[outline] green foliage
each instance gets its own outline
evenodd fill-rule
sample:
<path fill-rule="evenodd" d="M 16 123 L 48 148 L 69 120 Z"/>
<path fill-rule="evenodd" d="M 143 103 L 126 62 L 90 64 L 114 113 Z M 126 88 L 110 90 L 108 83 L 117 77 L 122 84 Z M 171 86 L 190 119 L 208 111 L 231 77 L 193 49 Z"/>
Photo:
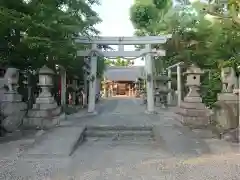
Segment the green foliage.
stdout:
<path fill-rule="evenodd" d="M 221 84 L 220 75 L 220 71 L 211 71 L 207 73 L 206 73 L 204 77 L 203 75 L 201 89 L 201 93 L 203 98 L 203 102 L 209 107 L 212 107 L 216 101 L 217 99 L 217 94 L 221 92 L 222 87 Z"/>
<path fill-rule="evenodd" d="M 220 15 L 216 17 L 209 16 L 208 13 L 209 9 L 207 4 L 198 1 L 192 4 L 181 6 L 177 6 L 173 8 L 158 9 L 159 16 L 144 21 L 144 17 L 152 17 L 145 14 L 143 18 L 138 17 L 142 21 L 135 20 L 134 22 L 136 30 L 136 35 L 148 35 L 172 34 L 172 38 L 168 40 L 165 45 L 156 45 L 156 48 L 163 48 L 167 50 L 166 56 L 155 60 L 155 65 L 157 73 L 162 70 L 162 69 L 179 62 L 183 62 L 187 66 L 193 63 L 197 65 L 202 69 L 206 69 L 210 70 L 210 75 L 205 75 L 202 80 L 202 87 L 201 91 L 204 103 L 211 107 L 216 100 L 217 96 L 221 89 L 220 72 L 221 68 L 229 66 L 233 67 L 237 71 L 240 64 L 239 52 L 240 50 L 240 37 L 239 32 L 240 26 L 240 21 L 232 16 L 222 18 L 221 15 L 222 9 L 218 9 L 215 13 L 220 13 Z M 143 24 L 148 24 L 147 28 L 140 26 Z M 229 10 L 230 14 L 234 14 L 230 8 Z M 235 8 L 235 12 L 240 10 Z"/>
<path fill-rule="evenodd" d="M 1 25 L 0 34 L 0 62 L 1 66 L 14 66 L 20 69 L 37 69 L 46 64 L 52 68 L 57 64 L 62 65 L 70 74 L 77 73 L 83 64 L 79 60 L 76 55 L 76 51 L 84 47 L 75 43 L 75 38 L 80 35 L 89 36 L 98 34 L 98 32 L 93 26 L 100 21 L 96 12 L 92 10 L 92 5 L 98 3 L 96 0 L 88 0 L 84 1 L 74 0 L 28 0 L 8 1 L 4 0 L 0 2 L 0 27 Z"/>
<path fill-rule="evenodd" d="M 105 64 L 109 66 L 121 66 L 126 67 L 134 63 L 129 60 L 121 59 L 119 56 L 118 58 L 114 60 L 106 59 L 105 60 Z"/>
<path fill-rule="evenodd" d="M 153 0 L 153 4 L 155 5 L 157 9 L 162 10 L 166 8 L 168 4 L 169 1 L 167 0 Z"/>
<path fill-rule="evenodd" d="M 106 60 L 102 57 L 99 57 L 97 63 L 97 77 L 100 78 L 102 77 L 104 71 L 106 66 L 105 61 Z"/>
<path fill-rule="evenodd" d="M 155 6 L 150 4 L 151 5 L 134 4 L 136 5 L 132 6 L 130 11 L 131 15 L 131 20 L 136 28 L 146 28 L 150 25 L 152 21 L 156 20 L 158 16 L 158 12 Z"/>

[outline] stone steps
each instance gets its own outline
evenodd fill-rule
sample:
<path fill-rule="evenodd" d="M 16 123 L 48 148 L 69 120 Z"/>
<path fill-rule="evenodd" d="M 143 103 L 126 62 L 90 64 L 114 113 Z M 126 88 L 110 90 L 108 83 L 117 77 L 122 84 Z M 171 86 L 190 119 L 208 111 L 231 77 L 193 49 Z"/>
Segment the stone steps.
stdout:
<path fill-rule="evenodd" d="M 86 136 L 89 137 L 113 137 L 117 136 L 121 137 L 132 136 L 148 136 L 148 137 L 152 135 L 152 133 L 148 131 L 91 131 L 87 130 L 85 133 Z"/>
<path fill-rule="evenodd" d="M 111 126 L 107 125 L 101 125 L 97 126 L 88 126 L 87 125 L 86 130 L 94 130 L 109 131 L 107 130 L 114 131 L 152 131 L 152 128 L 154 127 L 150 126 L 132 126 L 116 125 Z"/>
<path fill-rule="evenodd" d="M 218 139 L 205 139 L 205 141 L 208 145 L 212 154 L 223 154 L 230 153 L 239 152 L 239 146 L 238 144 L 230 143 L 226 141 Z"/>
<path fill-rule="evenodd" d="M 159 148 L 162 146 L 160 146 L 152 139 L 152 137 L 121 137 L 118 139 L 117 139 L 110 137 L 87 137 L 85 141 L 83 146 L 80 147 L 80 149 L 85 147 L 86 146 L 105 146 L 114 147 L 118 146 L 125 147 L 135 147 L 137 146 L 147 148 L 145 147 L 152 148 L 150 147 Z"/>
<path fill-rule="evenodd" d="M 71 156 L 78 146 L 83 142 L 84 138 L 84 132 L 85 128 L 83 127 L 61 127 L 50 130 L 42 135 L 40 139 L 32 146 L 34 147 L 29 148 L 25 155 L 28 157 L 39 157 L 50 156 L 48 157 L 55 156 L 59 157 L 61 156 L 65 157 L 67 156 Z"/>
<path fill-rule="evenodd" d="M 88 126 L 90 127 L 86 127 L 85 136 L 87 139 L 90 138 L 102 138 L 116 140 L 132 140 L 136 141 L 141 140 L 151 140 L 153 136 L 152 127 L 148 126 Z"/>

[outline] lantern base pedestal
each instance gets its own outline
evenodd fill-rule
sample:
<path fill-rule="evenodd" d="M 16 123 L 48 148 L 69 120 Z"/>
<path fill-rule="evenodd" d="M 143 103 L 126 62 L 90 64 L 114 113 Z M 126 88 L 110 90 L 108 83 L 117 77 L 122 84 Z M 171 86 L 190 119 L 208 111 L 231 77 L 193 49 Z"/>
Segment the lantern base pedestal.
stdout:
<path fill-rule="evenodd" d="M 181 123 L 188 126 L 192 128 L 200 129 L 205 127 L 209 125 L 210 110 L 207 109 L 203 103 L 197 102 L 182 102 L 180 106 L 177 110 L 176 114 L 178 114 L 181 116 L 181 120 L 180 118 Z"/>
<path fill-rule="evenodd" d="M 43 96 L 45 97 L 38 97 L 36 100 L 36 104 L 33 105 L 33 109 L 29 110 L 26 118 L 24 118 L 23 125 L 25 128 L 29 129 L 48 129 L 60 124 L 60 121 L 61 107 L 59 107 L 53 97 L 49 97 Z"/>

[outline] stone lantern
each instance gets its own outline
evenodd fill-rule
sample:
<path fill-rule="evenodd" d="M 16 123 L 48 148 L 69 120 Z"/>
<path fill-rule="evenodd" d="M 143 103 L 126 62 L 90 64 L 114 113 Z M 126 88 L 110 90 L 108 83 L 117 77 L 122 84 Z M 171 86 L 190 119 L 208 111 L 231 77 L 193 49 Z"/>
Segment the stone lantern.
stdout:
<path fill-rule="evenodd" d="M 205 105 L 202 103 L 202 99 L 198 91 L 201 83 L 200 82 L 200 76 L 204 73 L 201 69 L 194 65 L 191 65 L 184 74 L 188 77 L 186 77 L 187 80 L 186 85 L 189 89 L 189 92 L 181 103 L 179 108 L 177 112 L 177 114 L 181 115 L 181 121 L 186 125 L 188 125 L 193 128 L 197 128 L 207 127 L 205 126 L 209 124 L 209 117 L 211 113 L 209 109 L 207 109 Z"/>
<path fill-rule="evenodd" d="M 202 98 L 200 96 L 198 92 L 199 89 L 201 84 L 200 79 L 201 75 L 205 73 L 199 68 L 195 65 L 194 64 L 190 66 L 184 74 L 185 76 L 186 74 L 186 85 L 189 89 L 189 91 L 187 95 L 184 99 L 184 101 L 188 101 L 190 98 L 190 101 L 193 101 L 193 98 L 195 102 L 202 102 Z"/>
<path fill-rule="evenodd" d="M 42 90 L 38 98 L 43 97 L 48 98 L 46 97 L 50 97 L 52 96 L 50 90 L 53 86 L 53 80 L 52 76 L 54 75 L 54 71 L 47 67 L 48 66 L 43 66 L 39 71 L 39 82 L 38 84 Z"/>
<path fill-rule="evenodd" d="M 50 128 L 59 124 L 59 116 L 61 112 L 61 108 L 59 107 L 58 107 L 57 103 L 51 93 L 50 90 L 53 86 L 53 80 L 52 76 L 54 75 L 54 71 L 47 67 L 48 66 L 43 66 L 39 71 L 39 84 L 38 84 L 42 90 L 38 97 L 36 99 L 36 103 L 34 104 L 32 109 L 28 111 L 27 117 L 24 119 L 23 124 L 25 127 L 30 128 L 45 129 Z"/>
<path fill-rule="evenodd" d="M 155 76 L 156 86 L 156 91 L 155 95 L 157 99 L 156 100 L 156 104 L 158 101 L 162 107 L 166 107 L 167 105 L 167 96 L 170 91 L 170 89 L 168 89 L 167 82 L 171 80 L 168 76 L 164 75 L 157 75 L 159 76 Z"/>

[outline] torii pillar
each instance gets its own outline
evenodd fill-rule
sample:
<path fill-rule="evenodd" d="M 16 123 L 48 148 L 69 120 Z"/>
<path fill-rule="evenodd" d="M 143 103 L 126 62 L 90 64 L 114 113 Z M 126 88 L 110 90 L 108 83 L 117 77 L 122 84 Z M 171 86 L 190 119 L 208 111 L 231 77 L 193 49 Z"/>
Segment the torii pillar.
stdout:
<path fill-rule="evenodd" d="M 91 60 L 90 64 L 91 68 L 90 75 L 89 81 L 90 79 L 89 86 L 89 96 L 88 109 L 88 113 L 98 114 L 97 113 L 95 109 L 96 93 L 96 81 L 97 65 L 97 56 L 96 52 L 92 52 L 91 55 Z M 97 45 L 96 44 L 92 44 L 92 49 L 97 49 Z"/>
<path fill-rule="evenodd" d="M 154 91 L 153 76 L 152 59 L 152 55 L 149 53 L 147 53 L 145 57 L 145 63 L 147 79 L 146 83 L 147 93 L 147 109 L 146 113 L 153 114 L 151 113 L 155 113 L 154 102 Z M 151 44 L 148 44 L 144 47 L 146 48 L 146 52 L 151 52 Z"/>

